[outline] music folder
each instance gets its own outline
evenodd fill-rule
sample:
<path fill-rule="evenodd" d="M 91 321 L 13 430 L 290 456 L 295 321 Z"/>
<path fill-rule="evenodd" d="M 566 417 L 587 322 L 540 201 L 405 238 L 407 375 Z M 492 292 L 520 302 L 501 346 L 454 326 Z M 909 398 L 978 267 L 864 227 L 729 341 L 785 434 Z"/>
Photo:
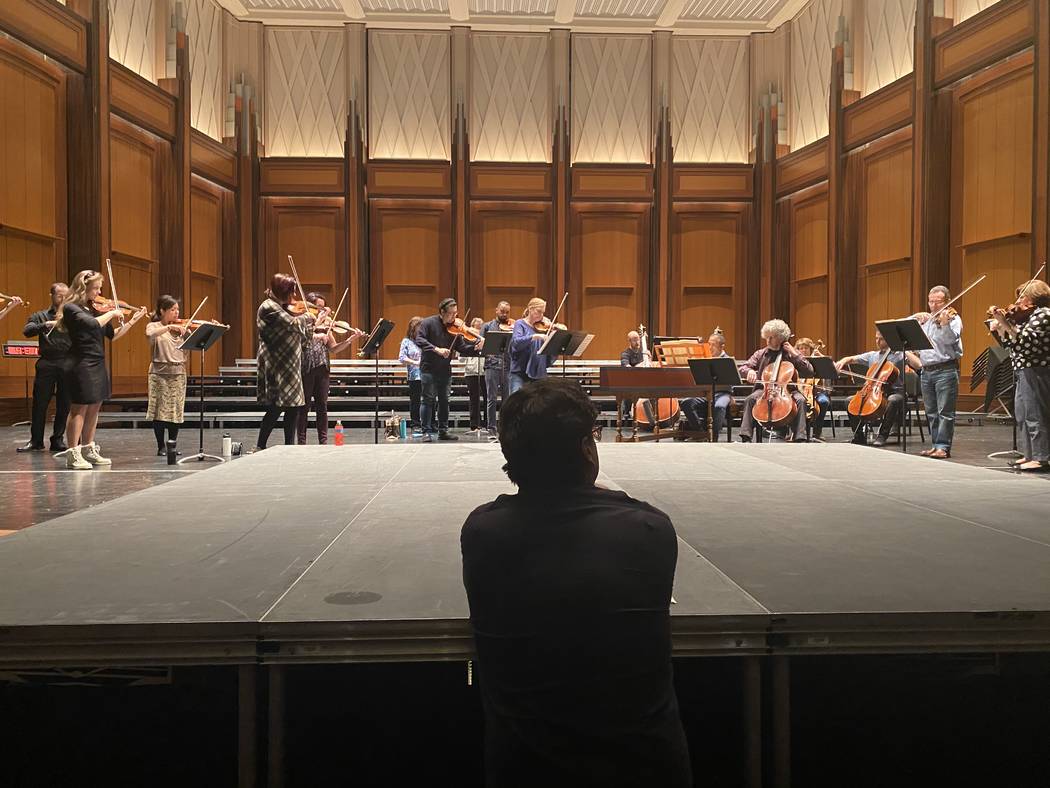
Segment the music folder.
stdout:
<path fill-rule="evenodd" d="M 702 386 L 723 386 L 728 391 L 731 387 L 741 385 L 741 381 L 736 359 L 731 357 L 721 357 L 719 358 L 692 358 L 688 359 L 690 371 L 696 384 Z"/>
<path fill-rule="evenodd" d="M 813 378 L 823 380 L 834 381 L 838 375 L 838 371 L 834 361 L 830 356 L 813 356 L 807 358 L 813 368 L 815 373 Z"/>
<path fill-rule="evenodd" d="M 481 351 L 481 356 L 501 356 L 505 355 L 509 347 L 510 341 L 512 336 L 512 332 L 500 330 L 488 330 L 484 336 L 484 342 Z"/>
<path fill-rule="evenodd" d="M 904 318 L 906 319 L 894 320 L 876 321 L 875 325 L 892 351 L 901 351 L 905 349 L 913 351 L 932 349 L 933 347 L 918 320 L 914 318 Z"/>
<path fill-rule="evenodd" d="M 573 331 L 557 329 L 550 332 L 537 351 L 538 354 L 553 357 L 564 355 L 580 358 L 596 335 L 580 331 Z"/>

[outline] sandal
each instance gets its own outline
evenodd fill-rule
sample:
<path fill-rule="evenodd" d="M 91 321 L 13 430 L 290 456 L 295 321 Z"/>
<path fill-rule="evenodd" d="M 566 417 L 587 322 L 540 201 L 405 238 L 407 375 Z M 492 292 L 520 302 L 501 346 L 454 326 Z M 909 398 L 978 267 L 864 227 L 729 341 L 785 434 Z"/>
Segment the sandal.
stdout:
<path fill-rule="evenodd" d="M 950 451 L 942 449 L 938 449 L 931 452 L 928 456 L 934 459 L 946 459 L 950 458 Z"/>

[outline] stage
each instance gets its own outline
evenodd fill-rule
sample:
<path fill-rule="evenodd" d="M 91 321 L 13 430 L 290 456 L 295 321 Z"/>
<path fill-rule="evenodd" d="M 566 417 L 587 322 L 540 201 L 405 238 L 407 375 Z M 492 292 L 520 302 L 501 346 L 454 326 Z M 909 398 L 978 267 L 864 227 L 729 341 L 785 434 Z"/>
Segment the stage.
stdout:
<path fill-rule="evenodd" d="M 264 452 L 146 489 L 0 538 L 0 667 L 7 673 L 77 666 L 240 666 L 272 672 L 269 714 L 282 716 L 280 675 L 284 665 L 468 661 L 472 653 L 458 542 L 462 521 L 475 506 L 513 489 L 502 472 L 498 444 L 272 447 Z M 601 484 L 648 501 L 671 515 L 680 539 L 672 612 L 675 656 L 743 657 L 748 785 L 762 784 L 762 750 L 780 776 L 789 766 L 790 707 L 782 696 L 791 656 L 1050 652 L 1050 487 L 1045 480 L 845 444 L 662 444 L 600 444 Z M 772 704 L 773 737 L 762 745 L 762 704 Z"/>

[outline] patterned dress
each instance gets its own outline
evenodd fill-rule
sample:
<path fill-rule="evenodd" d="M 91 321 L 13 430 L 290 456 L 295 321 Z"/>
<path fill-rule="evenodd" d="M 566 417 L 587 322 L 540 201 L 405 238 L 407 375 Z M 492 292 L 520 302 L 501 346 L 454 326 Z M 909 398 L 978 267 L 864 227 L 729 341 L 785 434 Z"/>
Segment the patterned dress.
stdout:
<path fill-rule="evenodd" d="M 257 314 L 257 327 L 260 339 L 257 361 L 257 401 L 282 408 L 298 407 L 306 405 L 302 381 L 302 363 L 304 347 L 308 339 L 307 316 L 293 317 L 275 300 L 269 298 L 260 305 Z"/>

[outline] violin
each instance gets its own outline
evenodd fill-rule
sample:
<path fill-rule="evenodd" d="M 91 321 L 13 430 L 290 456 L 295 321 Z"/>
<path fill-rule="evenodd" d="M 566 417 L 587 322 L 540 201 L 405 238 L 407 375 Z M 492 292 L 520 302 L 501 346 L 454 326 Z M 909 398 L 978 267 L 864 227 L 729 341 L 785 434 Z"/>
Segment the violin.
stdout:
<path fill-rule="evenodd" d="M 118 308 L 122 314 L 126 313 L 129 317 L 140 311 L 148 311 L 146 307 L 135 307 L 123 301 L 118 301 L 116 307 L 113 300 L 109 298 L 101 296 L 96 296 L 94 300 L 90 302 L 89 307 L 97 314 L 104 314 Z"/>
<path fill-rule="evenodd" d="M 352 332 L 363 335 L 367 333 L 351 326 L 345 321 L 323 319 L 317 323 L 316 329 L 323 330 L 329 330 L 333 333 L 339 335 L 344 335 Z"/>
<path fill-rule="evenodd" d="M 10 302 L 16 299 L 20 301 L 22 306 L 27 307 L 30 305 L 29 302 L 17 296 L 11 296 L 0 292 L 0 302 Z"/>
<path fill-rule="evenodd" d="M 451 335 L 461 337 L 471 343 L 476 343 L 484 339 L 479 332 L 469 326 L 461 318 L 455 318 L 452 323 L 446 325 L 446 329 Z"/>
<path fill-rule="evenodd" d="M 567 326 L 565 324 L 553 322 L 544 315 L 540 320 L 532 325 L 533 330 L 538 334 L 547 334 L 554 329 L 561 330 L 567 330 Z"/>
<path fill-rule="evenodd" d="M 797 417 L 798 409 L 788 385 L 797 381 L 797 372 L 793 364 L 786 360 L 779 352 L 774 362 L 767 365 L 762 372 L 762 396 L 753 406 L 752 413 L 755 420 L 769 427 L 779 427 L 790 423 Z"/>
<path fill-rule="evenodd" d="M 887 385 L 892 385 L 899 375 L 899 371 L 896 365 L 888 362 L 890 351 L 886 350 L 876 362 L 871 365 L 864 376 L 865 382 L 859 391 L 850 398 L 847 408 L 849 414 L 863 421 L 873 421 L 880 420 L 883 416 L 887 407 L 887 401 L 884 390 Z"/>
<path fill-rule="evenodd" d="M 290 314 L 297 317 L 305 314 L 309 314 L 316 319 L 319 315 L 323 308 L 318 307 L 308 302 L 300 300 L 294 300 L 285 305 L 285 310 Z"/>
<path fill-rule="evenodd" d="M 1027 323 L 1036 308 L 1033 303 L 1022 304 L 1029 287 L 1034 283 L 1046 268 L 1045 261 L 1034 277 L 1027 282 L 1020 288 L 1014 303 L 1004 309 L 994 305 L 989 307 L 986 313 L 987 319 L 998 319 L 1016 330 Z"/>

